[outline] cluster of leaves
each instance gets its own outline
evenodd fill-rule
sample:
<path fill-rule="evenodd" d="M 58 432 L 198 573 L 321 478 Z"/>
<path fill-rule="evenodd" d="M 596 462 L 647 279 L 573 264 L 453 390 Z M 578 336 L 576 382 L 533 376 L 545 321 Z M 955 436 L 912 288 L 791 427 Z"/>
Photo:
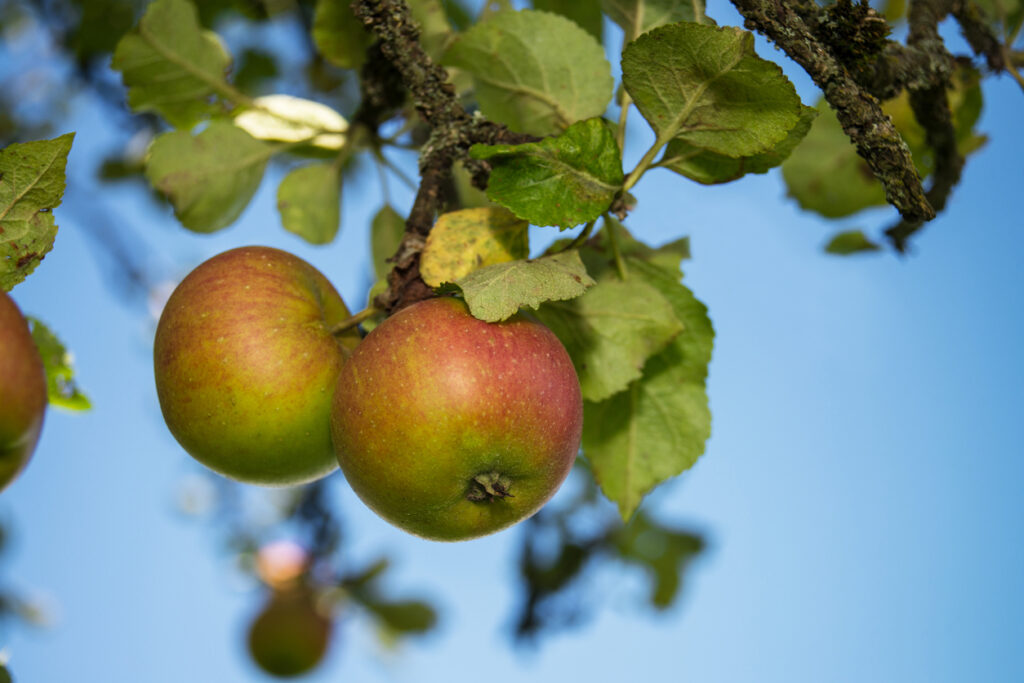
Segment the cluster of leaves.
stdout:
<path fill-rule="evenodd" d="M 665 168 L 700 184 L 724 183 L 786 163 L 786 182 L 803 206 L 836 218 L 885 200 L 880 185 L 869 175 L 833 116 L 803 105 L 779 66 L 756 55 L 751 33 L 713 24 L 699 2 L 609 0 L 599 3 L 540 3 L 535 10 L 490 9 L 458 31 L 440 0 L 412 0 L 408 5 L 427 55 L 450 68 L 461 99 L 488 119 L 540 139 L 517 145 L 475 145 L 469 155 L 490 173 L 485 198 L 464 191 L 439 219 L 422 252 L 421 277 L 440 292 L 458 292 L 478 319 L 498 322 L 528 306 L 561 337 L 576 365 L 587 404 L 583 450 L 603 490 L 628 519 L 651 488 L 691 466 L 702 451 L 711 427 L 704 387 L 713 335 L 705 310 L 681 282 L 678 262 L 633 240 L 618 222 L 635 200 L 629 192 L 652 168 Z M 350 126 L 344 115 L 322 104 L 283 95 L 251 97 L 229 78 L 232 59 L 220 37 L 204 28 L 191 0 L 155 0 L 114 49 L 112 66 L 121 73 L 133 110 L 157 113 L 175 129 L 157 136 L 146 155 L 145 176 L 169 200 L 182 224 L 198 233 L 220 230 L 236 220 L 259 187 L 267 165 L 276 156 L 307 158 L 285 176 L 276 193 L 283 227 L 314 244 L 330 243 L 338 232 L 344 167 L 363 153 L 383 161 L 382 149 L 390 144 L 417 145 L 416 136 L 383 138 L 364 120 Z M 344 2 L 317 1 L 309 35 L 323 58 L 344 69 L 364 67 L 373 38 Z M 967 70 L 954 93 L 958 138 L 966 154 L 984 141 L 972 131 L 981 108 L 976 73 Z M 402 234 L 400 212 L 385 204 L 372 225 L 379 294 L 385 288 L 386 256 L 397 252 Z M 603 118 L 617 89 L 601 41 L 603 14 L 624 31 L 617 125 Z M 632 106 L 648 121 L 655 140 L 632 170 L 622 168 L 627 116 Z M 531 260 L 527 239 L 529 225 L 564 229 L 585 225 L 576 241 Z M 929 174 L 928 148 L 904 97 L 888 105 L 918 155 L 921 174 Z M 834 254 L 875 248 L 862 232 L 839 235 L 828 248 Z M 409 131 L 417 126 L 410 106 L 395 112 Z"/>
<path fill-rule="evenodd" d="M 533 10 L 513 11 L 506 2 L 490 3 L 476 18 L 456 1 L 407 0 L 426 55 L 447 67 L 459 100 L 482 117 L 534 138 L 525 144 L 475 145 L 453 172 L 453 189 L 420 251 L 420 275 L 429 288 L 463 297 L 476 317 L 495 322 L 519 313 L 536 317 L 559 335 L 574 361 L 585 400 L 584 458 L 592 477 L 626 520 L 583 534 L 571 523 L 575 515 L 594 515 L 592 492 L 562 510 L 546 510 L 529 522 L 520 564 L 527 595 L 517 629 L 523 638 L 541 631 L 564 606 L 554 607 L 594 559 L 612 557 L 639 565 L 652 576 L 651 604 L 662 609 L 673 602 L 683 570 L 704 545 L 698 535 L 661 525 L 637 508 L 646 493 L 695 464 L 711 431 L 705 384 L 714 335 L 706 309 L 682 281 L 681 261 L 690 255 L 685 237 L 656 248 L 637 240 L 627 229 L 633 189 L 651 169 L 662 168 L 702 185 L 721 184 L 781 166 L 790 193 L 803 207 L 835 219 L 884 203 L 885 194 L 827 106 L 805 107 L 779 67 L 755 54 L 752 34 L 711 21 L 700 0 L 533 0 Z M 104 170 L 110 177 L 137 170 L 165 198 L 185 228 L 207 234 L 237 221 L 275 160 L 290 166 L 276 192 L 283 227 L 312 244 L 328 244 L 338 235 L 344 174 L 365 158 L 399 175 L 383 151 L 413 148 L 427 154 L 435 140 L 416 117 L 417 102 L 407 101 L 378 117 L 361 116 L 361 101 L 336 97 L 357 70 L 372 71 L 376 37 L 355 17 L 346 0 L 303 0 L 294 4 L 308 25 L 310 80 L 322 84 L 320 102 L 265 91 L 279 68 L 270 54 L 249 48 L 235 57 L 210 26 L 240 5 L 251 20 L 266 19 L 265 7 L 225 0 L 65 0 L 48 4 L 68 10 L 61 40 L 87 79 L 91 63 L 110 57 L 137 117 L 159 132 L 138 167 Z M 0 288 L 9 289 L 27 277 L 53 245 L 71 135 L 0 150 Z M 318 485 L 294 492 L 275 524 L 305 528 L 314 560 L 304 578 L 316 591 L 360 606 L 388 633 L 420 633 L 434 626 L 437 611 L 425 601 L 384 599 L 379 580 L 388 562 L 339 569 L 340 536 Z M 374 297 L 385 289 L 392 256 L 409 245 L 403 213 L 386 201 L 371 224 L 372 259 L 378 283 L 371 291 L 367 330 L 384 314 L 373 310 Z M 982 106 L 979 71 L 962 63 L 948 92 L 959 154 L 966 156 L 985 142 L 975 128 Z M 33 333 L 45 359 L 52 403 L 73 408 L 89 407 L 73 380 L 67 351 L 42 323 L 33 320 Z M 1000 35 L 1011 74 L 1021 61 L 1013 46 L 1021 34 L 1024 6 L 1020 0 L 980 0 L 981 20 Z M 905 94 L 883 105 L 912 151 L 922 178 L 935 173 L 933 150 Z M 628 115 L 635 108 L 651 128 L 654 141 L 631 170 L 623 167 Z M 254 557 L 271 532 L 234 519 L 229 545 L 244 559 Z M 605 17 L 622 29 L 621 82 L 616 84 L 603 47 Z M 828 252 L 847 255 L 880 248 L 861 231 L 845 231 L 828 243 Z M 580 231 L 531 259 L 530 227 Z M 468 170 L 488 179 L 486 194 L 470 186 Z M 554 536 L 555 551 L 543 553 L 540 539 Z M 397 133 L 383 138 L 378 127 L 387 121 Z M 434 137 L 458 136 L 459 130 L 434 130 Z"/>
<path fill-rule="evenodd" d="M 626 115 L 615 126 L 601 118 L 612 99 L 615 84 L 600 41 L 572 18 L 582 19 L 578 4 L 554 3 L 571 17 L 544 11 L 498 11 L 456 34 L 439 2 L 420 0 L 409 3 L 427 53 L 455 71 L 463 97 L 490 119 L 543 139 L 520 145 L 476 145 L 470 155 L 489 166 L 488 205 L 442 215 L 423 252 L 423 277 L 431 286 L 458 290 L 478 318 L 497 322 L 528 306 L 562 338 L 575 362 L 587 404 L 584 450 L 606 495 L 618 503 L 624 518 L 632 515 L 646 491 L 694 464 L 711 429 L 704 386 L 713 335 L 705 310 L 679 281 L 678 260 L 634 242 L 614 218 L 645 171 L 660 165 L 689 177 L 705 178 L 711 168 L 729 167 L 728 179 L 776 166 L 806 131 L 809 114 L 778 66 L 755 56 L 751 34 L 710 24 L 698 3 L 669 3 L 659 12 L 647 12 L 644 2 L 607 2 L 604 9 L 630 36 L 623 51 L 622 112 L 633 102 L 655 131 L 656 142 L 630 174 L 621 167 Z M 156 0 L 115 49 L 112 64 L 122 75 L 133 109 L 158 113 L 176 129 L 157 136 L 148 150 L 144 174 L 169 199 L 183 225 L 200 233 L 222 229 L 238 217 L 259 186 L 267 163 L 277 154 L 330 157 L 301 164 L 286 175 L 277 192 L 283 227 L 318 245 L 332 240 L 337 232 L 343 166 L 357 153 L 381 154 L 378 133 L 318 103 L 282 96 L 251 98 L 228 80 L 230 57 L 219 37 L 203 28 L 190 0 Z M 317 5 L 311 34 L 324 58 L 346 68 L 360 67 L 371 39 L 346 6 L 325 0 Z M 599 237 L 529 260 L 528 225 L 570 228 L 584 223 L 587 236 L 600 220 Z M 385 205 L 374 222 L 375 265 L 384 271 L 383 254 L 395 253 L 401 214 Z"/>

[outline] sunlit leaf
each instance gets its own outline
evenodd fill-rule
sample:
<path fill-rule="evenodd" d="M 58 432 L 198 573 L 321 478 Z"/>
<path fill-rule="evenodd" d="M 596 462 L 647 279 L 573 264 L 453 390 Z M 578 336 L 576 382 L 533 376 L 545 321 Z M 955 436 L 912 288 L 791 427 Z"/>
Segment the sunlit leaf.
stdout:
<path fill-rule="evenodd" d="M 348 128 L 348 123 L 337 111 L 321 103 L 291 96 L 278 94 L 256 98 L 253 103 L 256 107 L 239 109 L 233 122 L 256 139 L 292 142 L 308 141 L 312 145 L 326 149 L 337 150 L 343 146 L 345 138 L 343 134 Z"/>

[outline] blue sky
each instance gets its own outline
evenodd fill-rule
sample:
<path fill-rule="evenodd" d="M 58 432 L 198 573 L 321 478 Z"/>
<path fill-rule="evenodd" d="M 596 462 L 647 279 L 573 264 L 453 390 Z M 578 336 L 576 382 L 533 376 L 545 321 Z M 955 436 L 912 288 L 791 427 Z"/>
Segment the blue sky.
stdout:
<path fill-rule="evenodd" d="M 774 681 L 1009 681 L 1024 678 L 1020 617 L 1024 610 L 1021 479 L 1024 293 L 1024 223 L 1014 201 L 1021 186 L 1021 91 L 1006 77 L 987 80 L 981 128 L 991 140 L 972 158 L 944 216 L 921 232 L 912 255 L 839 259 L 822 254 L 821 246 L 837 227 L 802 211 L 787 198 L 778 172 L 708 189 L 656 170 L 639 185 L 629 229 L 655 243 L 689 233 L 695 258 L 686 265 L 686 281 L 709 308 L 718 335 L 708 384 L 715 423 L 706 454 L 690 472 L 659 489 L 646 504 L 656 515 L 706 532 L 712 547 L 690 572 L 682 601 L 664 615 L 640 607 L 644 584 L 634 574 L 610 570 L 593 579 L 601 602 L 595 619 L 580 628 L 553 635 L 532 652 L 512 649 L 508 635 L 513 606 L 517 529 L 471 543 L 444 545 L 411 538 L 368 513 L 335 474 L 330 487 L 357 562 L 387 550 L 397 558 L 391 584 L 402 593 L 428 595 L 443 609 L 438 632 L 391 652 L 381 648 L 366 618 L 343 615 L 330 657 L 310 681 L 451 681 L 482 675 L 497 681 L 615 680 Z M 52 629 L 13 629 L 5 640 L 17 681 L 264 681 L 243 653 L 243 630 L 260 597 L 219 551 L 215 528 L 178 514 L 174 502 L 183 478 L 198 471 L 163 426 L 153 386 L 150 354 L 154 324 L 143 309 L 114 298 L 80 215 L 56 211 L 61 230 L 53 253 L 13 295 L 23 310 L 49 323 L 75 351 L 79 375 L 96 408 L 83 416 L 50 410 L 39 449 L 26 473 L 0 498 L 0 514 L 15 533 L 0 578 L 28 594 L 44 592 L 58 604 Z M 201 260 L 239 244 L 266 244 L 294 251 L 327 273 L 353 308 L 361 307 L 369 278 L 365 229 L 380 202 L 374 173 L 346 187 L 341 238 L 327 248 L 308 247 L 278 226 L 272 173 L 238 224 L 211 237 L 191 235 L 134 187 L 102 188 L 101 195 L 164 278 L 179 278 Z M 79 131 L 69 169 L 86 180 L 97 153 L 110 144 L 94 104 L 76 100 L 66 129 Z M 893 211 L 879 208 L 840 223 L 873 230 L 893 220 Z M 817 98 L 806 77 L 786 66 L 807 104 Z M 738 23 L 726 7 L 713 5 L 710 13 L 724 23 Z M 634 116 L 635 157 L 643 148 L 641 120 Z M 396 202 L 407 208 L 410 196 L 394 184 Z"/>

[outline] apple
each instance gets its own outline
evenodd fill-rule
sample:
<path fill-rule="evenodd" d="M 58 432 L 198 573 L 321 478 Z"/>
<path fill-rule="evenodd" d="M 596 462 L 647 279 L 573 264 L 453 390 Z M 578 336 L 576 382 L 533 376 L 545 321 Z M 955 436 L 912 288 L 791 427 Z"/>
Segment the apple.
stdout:
<path fill-rule="evenodd" d="M 533 514 L 555 493 L 572 467 L 579 449 L 582 425 L 582 399 L 577 375 L 565 348 L 546 326 L 519 316 L 500 323 L 486 323 L 471 316 L 464 302 L 451 297 L 430 299 L 402 309 L 375 328 L 358 347 L 342 369 L 335 394 L 331 425 L 339 464 L 354 491 L 377 514 L 398 527 L 425 538 L 449 541 L 469 539 L 496 532 Z"/>
<path fill-rule="evenodd" d="M 242 482 L 278 486 L 302 484 L 325 476 L 337 467 L 330 439 L 329 419 L 333 389 L 347 353 L 360 339 L 355 329 L 335 338 L 331 328 L 351 315 L 338 293 L 319 271 L 298 257 L 277 249 L 253 246 L 225 251 L 201 264 L 182 281 L 169 298 L 159 321 L 154 346 L 155 383 L 162 412 L 169 430 L 188 453 L 212 470 Z"/>
<path fill-rule="evenodd" d="M 0 491 L 10 484 L 27 464 L 37 444 L 42 427 L 47 400 L 47 391 L 44 367 L 41 358 L 32 338 L 26 321 L 9 295 L 0 290 Z"/>
<path fill-rule="evenodd" d="M 274 592 L 250 626 L 248 637 L 249 652 L 259 667 L 269 674 L 279 677 L 295 677 L 310 671 L 322 660 L 328 648 L 332 626 L 331 620 L 318 609 L 313 596 L 307 588 Z"/>

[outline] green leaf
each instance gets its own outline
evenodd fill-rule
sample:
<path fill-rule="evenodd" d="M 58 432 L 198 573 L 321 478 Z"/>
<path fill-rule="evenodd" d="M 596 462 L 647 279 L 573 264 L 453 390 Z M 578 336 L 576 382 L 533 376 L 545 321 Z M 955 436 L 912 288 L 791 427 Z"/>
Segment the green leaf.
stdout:
<path fill-rule="evenodd" d="M 683 237 L 658 247 L 652 247 L 634 238 L 626 228 L 614 217 L 605 216 L 605 228 L 587 242 L 586 246 L 580 249 L 581 255 L 589 273 L 597 279 L 614 270 L 614 256 L 607 239 L 607 231 L 614 228 L 619 239 L 620 252 L 624 256 L 632 256 L 646 261 L 666 271 L 678 280 L 682 275 L 680 268 L 681 261 L 690 258 L 689 237 Z"/>
<path fill-rule="evenodd" d="M 767 151 L 747 157 L 733 158 L 696 147 L 678 138 L 671 141 L 658 165 L 669 169 L 702 184 L 716 184 L 728 182 L 739 178 L 748 173 L 762 174 L 779 165 L 788 157 L 807 134 L 817 113 L 814 108 L 802 106 L 802 112 L 797 124 L 789 132 L 783 140 Z"/>
<path fill-rule="evenodd" d="M 75 411 L 91 410 L 91 402 L 80 390 L 74 377 L 73 358 L 62 343 L 47 326 L 36 318 L 29 317 L 28 320 L 33 340 L 38 349 L 44 365 L 49 403 L 58 407 Z"/>
<path fill-rule="evenodd" d="M 612 97 L 613 79 L 602 46 L 589 33 L 564 17 L 544 11 L 500 12 L 486 21 L 475 25 L 457 38 L 444 57 L 443 64 L 468 71 L 474 77 L 476 98 L 484 116 L 507 125 L 514 130 L 541 136 L 560 132 L 576 121 L 602 115 Z"/>
<path fill-rule="evenodd" d="M 411 15 L 421 29 L 419 40 L 426 53 L 436 61 L 440 60 L 452 36 L 452 32 L 448 22 L 444 8 L 440 0 L 407 0 Z"/>
<path fill-rule="evenodd" d="M 796 199 L 802 208 L 814 211 L 828 218 L 837 218 L 853 214 L 870 207 L 886 204 L 884 189 L 851 143 L 828 104 L 822 98 L 817 105 L 819 114 L 806 138 L 782 165 L 782 173 L 790 195 Z M 959 150 L 965 157 L 982 147 L 987 138 L 976 133 L 974 128 L 981 114 L 982 98 L 979 73 L 974 68 L 959 68 L 954 72 L 948 94 Z M 927 178 L 934 170 L 934 155 L 927 143 L 925 132 L 916 121 L 906 92 L 899 97 L 883 103 L 882 109 L 891 119 L 910 149 L 921 178 Z"/>
<path fill-rule="evenodd" d="M 452 167 L 452 178 L 457 199 L 457 205 L 461 208 L 470 208 L 493 207 L 497 205 L 487 197 L 485 190 L 484 192 L 473 185 L 472 176 L 462 164 L 457 164 Z"/>
<path fill-rule="evenodd" d="M 154 0 L 135 29 L 120 40 L 113 56 L 112 67 L 120 72 L 127 88 L 129 105 L 136 111 L 156 111 L 175 127 L 182 128 L 190 127 L 210 113 L 213 108 L 209 98 L 213 93 L 222 94 L 227 86 L 225 74 L 232 60 L 217 35 L 203 29 L 199 23 L 194 4 L 186 0 Z"/>
<path fill-rule="evenodd" d="M 965 157 L 981 148 L 987 140 L 986 136 L 976 134 L 974 127 L 980 117 L 983 103 L 980 85 L 981 75 L 975 68 L 967 66 L 958 68 L 952 75 L 951 86 L 947 91 L 947 99 L 952 115 L 958 150 Z M 909 101 L 909 95 L 904 91 L 900 96 L 884 103 L 882 107 L 884 112 L 889 115 L 910 149 L 919 173 L 923 179 L 934 173 L 934 152 L 928 144 L 925 130 L 918 124 Z"/>
<path fill-rule="evenodd" d="M 239 55 L 232 73 L 234 85 L 244 92 L 264 92 L 280 74 L 276 57 L 271 53 L 257 48 L 247 48 Z"/>
<path fill-rule="evenodd" d="M 145 174 L 151 185 L 170 199 L 176 215 L 185 227 L 196 232 L 213 232 L 228 226 L 238 218 L 258 188 L 266 165 L 276 148 L 256 140 L 246 132 L 228 122 L 214 121 L 196 137 L 185 131 L 174 131 L 162 134 L 154 140 L 148 153 Z"/>
<path fill-rule="evenodd" d="M 507 208 L 521 218 L 535 225 L 569 227 L 595 219 L 608 209 L 624 182 L 619 148 L 609 127 L 600 117 L 574 123 L 561 136 L 518 145 L 474 145 L 471 149 L 471 157 L 488 160 L 492 167 L 487 193 L 489 198 Z"/>
<path fill-rule="evenodd" d="M 825 247 L 825 252 L 837 255 L 846 255 L 874 251 L 879 251 L 881 247 L 869 239 L 862 230 L 851 230 L 836 234 Z"/>
<path fill-rule="evenodd" d="M 8 669 L 5 665 L 0 665 L 0 683 L 13 683 L 13 679 Z"/>
<path fill-rule="evenodd" d="M 27 277 L 51 249 L 58 230 L 52 210 L 61 204 L 65 185 L 65 172 L 67 157 L 71 149 L 74 133 L 69 133 L 51 140 L 12 144 L 0 151 L 0 289 L 8 291 Z"/>
<path fill-rule="evenodd" d="M 430 232 L 421 256 L 420 269 L 423 280 L 432 287 L 437 287 L 446 282 L 454 282 L 477 269 L 495 264 L 524 259 L 529 256 L 528 235 L 528 223 L 517 218 L 507 210 L 500 208 L 473 208 L 446 213 L 440 216 Z"/>
<path fill-rule="evenodd" d="M 296 168 L 285 177 L 278 188 L 277 205 L 285 229 L 301 237 L 311 244 L 322 245 L 331 243 L 338 232 L 340 221 L 341 181 L 337 168 L 332 163 L 316 163 Z"/>
<path fill-rule="evenodd" d="M 819 113 L 803 142 L 782 165 L 782 174 L 788 188 L 789 195 L 795 198 L 803 209 L 814 211 L 828 218 L 836 218 L 852 214 L 868 207 L 886 204 L 884 188 L 857 153 L 829 105 L 822 99 L 817 106 Z"/>
<path fill-rule="evenodd" d="M 385 205 L 380 209 L 372 220 L 371 231 L 371 249 L 375 275 L 379 279 L 385 277 L 392 267 L 387 260 L 396 254 L 402 239 L 405 229 L 405 219 L 389 205 Z"/>
<path fill-rule="evenodd" d="M 580 295 L 595 282 L 587 273 L 576 249 L 527 261 L 517 261 L 492 265 L 474 271 L 454 283 L 462 292 L 472 315 L 477 318 L 489 322 L 502 321 L 513 315 L 523 306 L 536 308 L 545 301 L 570 299 Z"/>
<path fill-rule="evenodd" d="M 352 11 L 348 0 L 317 0 L 314 16 L 312 34 L 314 42 L 321 55 L 328 61 L 343 68 L 357 69 L 364 63 L 367 49 L 373 41 L 373 37 Z"/>
<path fill-rule="evenodd" d="M 691 467 L 703 452 L 705 442 L 710 434 L 710 415 L 705 385 L 714 334 L 705 306 L 670 273 L 643 260 L 631 257 L 627 259 L 631 279 L 639 279 L 656 288 L 670 303 L 684 330 L 664 350 L 648 359 L 641 379 L 635 381 L 625 390 L 604 401 L 585 403 L 583 442 L 584 453 L 604 494 L 618 505 L 622 517 L 627 520 L 638 506 L 642 497 L 655 486 Z"/>
<path fill-rule="evenodd" d="M 67 44 L 75 50 L 76 54 L 83 62 L 101 54 L 111 52 L 116 46 L 117 41 L 132 28 L 135 20 L 134 13 L 133 0 L 91 0 L 87 2 L 75 2 L 81 12 L 78 22 L 65 26 L 70 31 L 65 37 Z"/>
<path fill-rule="evenodd" d="M 705 23 L 709 21 L 704 14 L 704 4 L 702 0 L 601 0 L 600 5 L 605 14 L 624 30 L 624 46 L 646 32 L 664 25 L 680 22 L 692 22 Z"/>
<path fill-rule="evenodd" d="M 374 599 L 367 599 L 362 603 L 390 630 L 397 633 L 423 633 L 433 628 L 437 621 L 437 614 L 433 607 L 425 602 L 415 601 L 409 601 L 387 602 Z"/>
<path fill-rule="evenodd" d="M 983 10 L 986 19 L 999 36 L 1008 36 L 1016 34 L 1024 21 L 1024 0 L 976 0 L 977 5 Z"/>
<path fill-rule="evenodd" d="M 754 52 L 753 34 L 734 28 L 719 28 L 692 23 L 678 23 L 659 28 L 644 34 L 625 48 L 622 58 L 623 85 L 655 132 L 660 144 L 678 138 L 699 148 L 732 157 L 749 156 L 767 151 L 783 140 L 799 119 L 801 104 L 794 87 L 778 65 L 760 58 Z"/>
<path fill-rule="evenodd" d="M 634 519 L 613 537 L 614 547 L 624 560 L 645 567 L 652 578 L 650 602 L 656 609 L 665 609 L 671 605 L 680 592 L 681 578 L 690 562 L 705 550 L 705 542 L 701 537 L 685 530 L 668 528 L 655 522 L 643 513 L 638 513 Z"/>
<path fill-rule="evenodd" d="M 533 0 L 534 9 L 558 14 L 569 18 L 594 37 L 598 42 L 602 42 L 603 28 L 603 18 L 600 5 L 596 2 L 575 0 Z"/>
<path fill-rule="evenodd" d="M 583 398 L 589 401 L 600 401 L 627 388 L 629 383 L 641 377 L 642 368 L 649 357 L 662 349 L 684 329 L 668 301 L 653 287 L 639 280 L 621 281 L 612 276 L 600 281 L 581 296 L 570 301 L 547 302 L 538 309 L 536 316 L 555 333 L 569 352 L 579 377 Z"/>

